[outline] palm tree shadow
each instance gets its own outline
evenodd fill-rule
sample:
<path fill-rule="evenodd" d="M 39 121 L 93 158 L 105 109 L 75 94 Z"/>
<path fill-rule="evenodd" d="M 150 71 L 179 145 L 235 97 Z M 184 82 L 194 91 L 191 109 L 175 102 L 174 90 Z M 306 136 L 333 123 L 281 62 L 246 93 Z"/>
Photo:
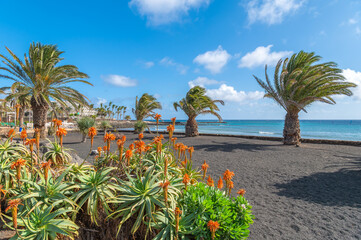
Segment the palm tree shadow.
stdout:
<path fill-rule="evenodd" d="M 275 185 L 280 191 L 276 193 L 280 196 L 284 196 L 289 198 L 298 199 L 319 204 L 326 206 L 347 206 L 361 208 L 361 168 L 352 170 L 342 169 L 336 172 L 321 172 L 289 181 L 290 182 Z"/>
<path fill-rule="evenodd" d="M 272 147 L 272 150 L 276 150 L 275 147 L 279 146 L 274 144 L 273 145 L 267 144 L 262 144 L 256 143 L 258 144 L 254 144 L 247 142 L 239 142 L 235 143 L 219 142 L 213 141 L 213 144 L 208 144 L 194 145 L 195 150 L 201 150 L 215 152 L 233 152 L 237 150 L 241 150 L 253 152 L 270 150 Z"/>
<path fill-rule="evenodd" d="M 359 156 L 354 156 L 338 155 L 334 155 L 335 157 L 344 159 L 348 162 L 343 161 L 329 166 L 326 168 L 332 168 L 336 167 L 342 170 L 354 170 L 361 169 L 361 157 Z"/>

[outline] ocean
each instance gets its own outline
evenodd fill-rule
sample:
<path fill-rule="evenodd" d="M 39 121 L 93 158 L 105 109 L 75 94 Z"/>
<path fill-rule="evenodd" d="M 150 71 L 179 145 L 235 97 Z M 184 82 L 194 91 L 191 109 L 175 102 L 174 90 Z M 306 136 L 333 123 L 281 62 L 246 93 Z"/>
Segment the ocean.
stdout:
<path fill-rule="evenodd" d="M 216 121 L 208 120 L 197 120 L 200 133 L 230 134 L 235 135 L 244 135 L 267 136 L 282 137 L 284 122 L 283 120 L 224 120 L 224 123 L 220 123 Z M 361 141 L 361 120 L 300 120 L 301 130 L 301 138 L 323 139 L 342 140 Z M 175 130 L 177 132 L 184 132 L 185 125 L 176 125 Z M 166 130 L 166 126 L 163 125 L 159 126 L 159 130 Z M 186 120 L 177 120 L 177 122 L 186 122 Z M 150 129 L 155 130 L 155 126 Z"/>

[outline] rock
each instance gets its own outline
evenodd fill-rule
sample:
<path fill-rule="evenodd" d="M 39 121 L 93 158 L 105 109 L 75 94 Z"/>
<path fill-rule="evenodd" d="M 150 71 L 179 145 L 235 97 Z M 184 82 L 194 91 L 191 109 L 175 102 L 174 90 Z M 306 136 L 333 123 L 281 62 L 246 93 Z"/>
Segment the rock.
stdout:
<path fill-rule="evenodd" d="M 40 151 L 43 155 L 44 154 L 49 151 L 49 150 L 52 146 L 52 144 L 48 142 L 41 142 L 39 143 Z"/>
<path fill-rule="evenodd" d="M 72 158 L 71 163 L 73 163 L 82 164 L 84 160 L 85 159 L 83 159 L 76 154 L 76 153 L 73 152 L 71 153 L 70 154 Z"/>
<path fill-rule="evenodd" d="M 90 156 L 94 156 L 99 154 L 97 150 L 92 150 L 90 154 Z"/>

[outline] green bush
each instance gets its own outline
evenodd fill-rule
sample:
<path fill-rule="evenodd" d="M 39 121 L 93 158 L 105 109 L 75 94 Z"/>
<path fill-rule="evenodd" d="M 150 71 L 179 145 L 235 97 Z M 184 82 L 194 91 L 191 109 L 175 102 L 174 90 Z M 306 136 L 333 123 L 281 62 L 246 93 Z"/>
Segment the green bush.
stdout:
<path fill-rule="evenodd" d="M 216 232 L 215 239 L 246 239 L 249 235 L 249 227 L 253 222 L 254 217 L 251 212 L 252 206 L 248 204 L 247 200 L 241 196 L 230 198 L 222 191 L 216 188 L 207 186 L 203 183 L 199 183 L 196 185 L 190 186 L 185 193 L 181 203 L 185 216 L 195 214 L 195 221 L 193 227 L 194 232 L 193 234 L 195 239 L 211 239 L 211 234 L 207 226 L 207 224 L 210 220 L 219 222 L 220 227 Z"/>
<path fill-rule="evenodd" d="M 142 121 L 137 121 L 134 125 L 134 129 L 135 133 L 143 133 L 146 128 L 148 127 L 146 123 Z"/>
<path fill-rule="evenodd" d="M 248 227 L 254 222 L 251 207 L 243 196 L 230 197 L 223 191 L 197 182 L 201 177 L 200 171 L 193 167 L 190 151 L 180 154 L 180 148 L 188 148 L 179 142 L 175 148 L 172 143 L 162 141 L 162 136 L 158 136 L 146 143 L 139 139 L 131 143 L 135 149 L 117 143 L 119 148 L 114 152 L 109 152 L 100 146 L 94 160 L 94 165 L 70 164 L 72 158 L 67 149 L 55 142 L 51 143 L 46 153 L 31 154 L 26 146 L 13 142 L 8 139 L 0 143 L 0 188 L 0 204 L 7 198 L 7 207 L 12 207 L 13 211 L 1 212 L 0 221 L 8 230 L 15 230 L 14 227 L 19 226 L 13 239 L 64 239 L 73 238 L 79 235 L 79 239 L 129 239 L 129 235 L 134 239 L 173 240 L 206 240 L 211 239 L 211 232 L 207 225 L 210 220 L 218 222 L 220 227 L 215 233 L 215 239 L 246 239 L 249 234 Z M 35 160 L 44 162 L 40 165 L 34 164 Z M 10 203 L 11 200 L 18 202 L 18 206 Z M 89 233 L 84 228 L 94 230 Z M 115 140 L 109 143 L 115 145 Z"/>
<path fill-rule="evenodd" d="M 84 117 L 78 120 L 77 121 L 77 125 L 79 129 L 82 134 L 83 137 L 82 140 L 84 143 L 86 140 L 86 136 L 88 132 L 89 128 L 93 127 L 95 124 L 95 119 L 91 117 Z"/>
<path fill-rule="evenodd" d="M 106 130 L 112 128 L 112 125 L 107 121 L 102 121 L 101 123 L 100 121 L 100 126 L 99 127 L 104 130 L 104 132 L 108 131 Z"/>

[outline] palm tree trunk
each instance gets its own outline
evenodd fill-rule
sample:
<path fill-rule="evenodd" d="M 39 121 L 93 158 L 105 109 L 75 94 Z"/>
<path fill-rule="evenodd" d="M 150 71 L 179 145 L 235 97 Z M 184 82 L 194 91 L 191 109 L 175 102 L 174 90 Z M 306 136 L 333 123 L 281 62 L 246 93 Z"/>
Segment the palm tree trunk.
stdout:
<path fill-rule="evenodd" d="M 24 107 L 20 107 L 19 112 L 19 126 L 22 127 L 23 127 L 24 123 L 25 108 Z"/>
<path fill-rule="evenodd" d="M 36 128 L 40 129 L 40 136 L 41 138 L 45 138 L 46 136 L 45 126 L 47 119 L 47 114 L 49 107 L 49 105 L 43 99 L 39 99 L 38 102 L 36 101 L 34 97 L 32 97 L 31 100 L 31 105 L 33 113 L 33 116 L 34 128 Z"/>
<path fill-rule="evenodd" d="M 301 136 L 300 135 L 300 127 L 298 115 L 298 112 L 295 113 L 289 112 L 286 114 L 285 121 L 283 134 L 284 138 L 284 144 L 287 145 L 299 145 L 300 143 Z"/>
<path fill-rule="evenodd" d="M 82 133 L 82 142 L 85 143 L 86 142 L 86 138 L 88 136 L 84 133 Z"/>
<path fill-rule="evenodd" d="M 185 129 L 185 133 L 186 137 L 194 137 L 199 135 L 198 129 L 198 125 L 196 121 L 195 117 L 189 117 L 189 119 L 187 121 Z"/>

